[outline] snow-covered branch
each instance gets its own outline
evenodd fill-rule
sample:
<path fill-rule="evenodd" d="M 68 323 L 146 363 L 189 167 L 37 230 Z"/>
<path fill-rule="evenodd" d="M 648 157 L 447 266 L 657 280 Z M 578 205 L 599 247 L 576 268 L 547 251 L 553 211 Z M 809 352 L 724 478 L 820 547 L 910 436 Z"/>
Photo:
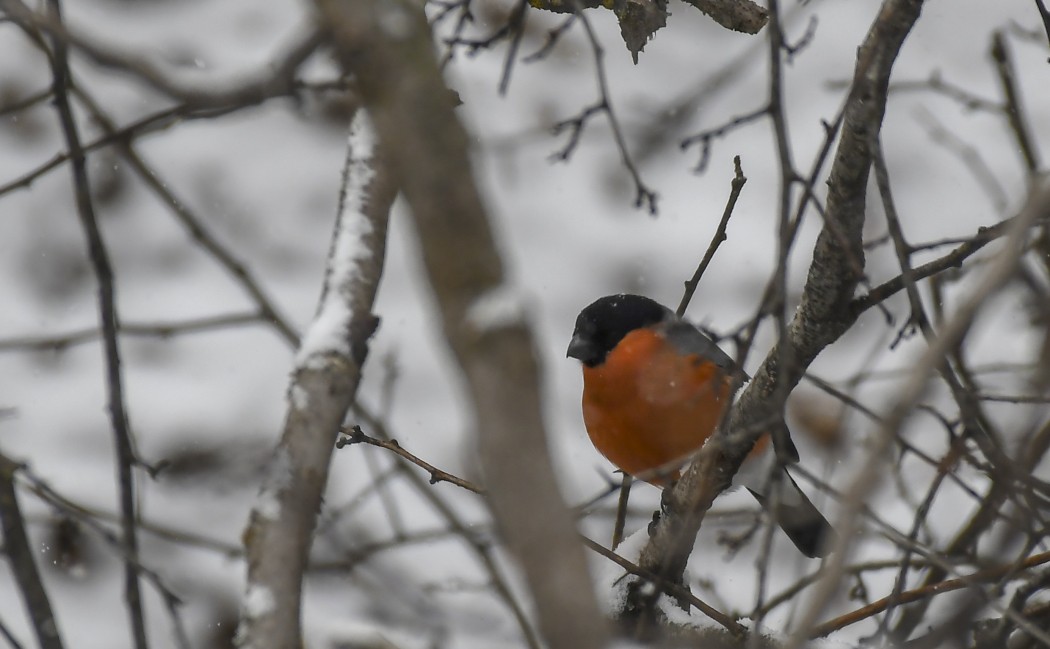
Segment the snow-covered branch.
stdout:
<path fill-rule="evenodd" d="M 379 321 L 371 312 L 383 266 L 388 215 L 396 190 L 379 157 L 368 113 L 359 109 L 353 121 L 343 181 L 343 188 L 318 311 L 302 340 L 288 392 L 288 408 L 283 433 L 270 464 L 268 476 L 250 518 L 245 537 L 248 560 L 248 578 L 238 639 L 240 646 L 254 649 L 300 647 L 300 614 L 301 584 L 336 436 L 356 392 L 368 349 L 368 341 Z"/>

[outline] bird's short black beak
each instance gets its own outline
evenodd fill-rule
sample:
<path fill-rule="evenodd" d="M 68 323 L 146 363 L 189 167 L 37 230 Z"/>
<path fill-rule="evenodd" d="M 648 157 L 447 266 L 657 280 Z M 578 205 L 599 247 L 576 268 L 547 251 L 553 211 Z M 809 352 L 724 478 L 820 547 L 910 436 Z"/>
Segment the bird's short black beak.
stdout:
<path fill-rule="evenodd" d="M 578 333 L 573 335 L 566 353 L 566 357 L 575 358 L 586 364 L 592 364 L 600 355 L 593 342 L 581 336 Z"/>

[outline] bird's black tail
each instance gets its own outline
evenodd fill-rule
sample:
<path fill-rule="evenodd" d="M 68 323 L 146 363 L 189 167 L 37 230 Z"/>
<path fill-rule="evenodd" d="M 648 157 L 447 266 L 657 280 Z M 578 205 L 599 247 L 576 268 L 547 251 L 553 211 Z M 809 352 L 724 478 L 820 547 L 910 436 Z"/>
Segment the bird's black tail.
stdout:
<path fill-rule="evenodd" d="M 785 469 L 781 466 L 779 480 L 773 480 L 774 485 L 769 486 L 765 495 L 749 487 L 748 489 L 765 509 L 771 514 L 776 522 L 800 551 L 808 557 L 813 558 L 826 556 L 835 544 L 836 534 L 826 519 L 801 490 Z M 772 492 L 774 488 L 779 490 L 775 498 Z M 772 508 L 776 503 L 775 512 Z"/>

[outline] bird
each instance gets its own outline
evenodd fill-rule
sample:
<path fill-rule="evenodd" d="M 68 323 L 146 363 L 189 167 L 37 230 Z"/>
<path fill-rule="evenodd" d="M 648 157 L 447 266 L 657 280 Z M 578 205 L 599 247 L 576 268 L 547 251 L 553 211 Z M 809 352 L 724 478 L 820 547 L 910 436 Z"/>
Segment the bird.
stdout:
<path fill-rule="evenodd" d="M 666 307 L 649 298 L 631 294 L 617 294 L 599 298 L 579 312 L 566 356 L 581 361 L 583 377 L 582 412 L 586 431 L 595 448 L 624 473 L 664 489 L 672 485 L 682 469 L 718 427 L 731 400 L 734 378 L 745 375 L 733 360 L 704 333 Z M 788 434 L 786 424 L 779 424 L 774 437 L 767 432 L 760 437 L 733 483 L 742 482 L 772 517 L 804 556 L 815 558 L 826 556 L 835 538 L 831 526 L 786 471 L 785 463 L 798 461 L 798 454 Z M 779 484 L 779 493 L 773 498 L 772 484 Z"/>

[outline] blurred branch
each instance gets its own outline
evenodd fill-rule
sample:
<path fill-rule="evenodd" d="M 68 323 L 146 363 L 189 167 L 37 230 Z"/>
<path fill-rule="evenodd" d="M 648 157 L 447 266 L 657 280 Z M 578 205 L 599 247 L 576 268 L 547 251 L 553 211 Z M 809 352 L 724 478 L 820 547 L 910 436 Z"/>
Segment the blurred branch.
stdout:
<path fill-rule="evenodd" d="M 1012 277 L 1033 224 L 1050 217 L 1050 182 L 1031 194 L 1025 207 L 1011 225 L 1008 236 L 994 264 L 987 268 L 974 290 L 958 308 L 950 321 L 946 322 L 901 386 L 893 405 L 870 443 L 869 460 L 856 475 L 850 487 L 844 493 L 842 513 L 838 523 L 839 540 L 829 560 L 829 576 L 838 575 L 845 560 L 846 545 L 857 529 L 858 515 L 864 507 L 864 502 L 879 479 L 885 456 L 896 434 L 908 418 L 917 402 L 926 392 L 929 375 L 944 363 L 946 358 L 963 338 L 988 297 L 994 294 Z M 808 629 L 839 585 L 831 578 L 825 577 L 818 586 L 817 590 L 799 622 L 799 629 Z M 801 636 L 795 637 L 796 642 L 802 642 Z"/>
<path fill-rule="evenodd" d="M 263 316 L 254 312 L 212 316 L 179 321 L 148 323 L 119 323 L 118 333 L 123 336 L 170 338 L 175 336 L 235 327 L 256 323 L 266 323 Z M 0 352 L 19 351 L 40 351 L 51 350 L 59 352 L 73 346 L 97 340 L 104 334 L 98 327 L 86 327 L 64 333 L 39 336 L 25 336 L 0 339 Z"/>
<path fill-rule="evenodd" d="M 562 36 L 567 33 L 577 19 L 577 15 L 574 14 L 569 16 L 556 26 L 548 30 L 544 43 L 535 51 L 523 57 L 522 62 L 527 63 L 535 62 L 541 60 L 549 55 L 557 44 L 561 41 Z"/>
<path fill-rule="evenodd" d="M 998 102 L 981 97 L 964 88 L 944 80 L 939 70 L 934 70 L 926 80 L 911 80 L 897 81 L 890 84 L 889 91 L 892 95 L 909 92 L 931 92 L 945 97 L 957 103 L 966 110 L 988 112 L 999 116 L 1004 110 L 1004 106 Z M 827 84 L 828 89 L 837 89 L 847 86 L 846 82 L 840 81 L 835 81 Z"/>
<path fill-rule="evenodd" d="M 3 532 L 3 552 L 7 558 L 41 649 L 63 649 L 63 644 L 58 625 L 51 607 L 49 598 L 40 577 L 35 560 L 36 553 L 30 545 L 26 532 L 23 517 L 18 503 L 14 480 L 15 473 L 21 468 L 19 464 L 0 453 L 0 522 Z"/>
<path fill-rule="evenodd" d="M 395 192 L 394 179 L 379 150 L 371 122 L 364 110 L 357 110 L 351 129 L 341 195 L 318 312 L 301 342 L 288 395 L 288 410 L 282 437 L 275 450 L 264 487 L 250 515 L 245 541 L 248 563 L 248 577 L 238 637 L 242 647 L 284 649 L 301 646 L 300 614 L 302 581 L 337 433 L 355 396 L 368 351 L 368 341 L 379 321 L 371 312 L 384 264 L 387 223 Z"/>
<path fill-rule="evenodd" d="M 182 601 L 164 582 L 159 574 L 142 563 L 139 556 L 131 554 L 121 535 L 115 533 L 107 526 L 102 524 L 99 519 L 106 519 L 120 525 L 124 519 L 123 514 L 110 514 L 93 511 L 61 495 L 42 479 L 36 475 L 27 467 L 21 465 L 19 472 L 28 490 L 55 510 L 83 524 L 109 545 L 125 564 L 132 567 L 151 584 L 160 596 L 168 612 L 172 625 L 174 645 L 177 649 L 190 649 L 190 643 L 179 613 Z M 220 545 L 197 537 L 191 541 L 192 535 L 185 535 L 183 541 L 212 549 L 218 549 Z M 172 536 L 171 530 L 166 534 L 153 526 L 148 526 L 162 536 Z M 147 526 L 140 523 L 140 527 L 145 530 Z"/>
<path fill-rule="evenodd" d="M 916 324 L 929 345 L 935 335 L 931 322 L 922 303 L 911 262 L 911 249 L 905 239 L 893 196 L 889 175 L 880 138 L 875 135 L 873 144 L 875 153 L 873 164 L 877 186 L 885 213 L 888 229 L 901 272 L 910 309 L 909 322 Z M 908 539 L 914 543 L 935 495 L 944 481 L 945 476 L 953 470 L 962 451 L 964 440 L 957 438 L 952 440 L 949 454 L 938 470 L 923 502 L 916 510 Z M 891 611 L 901 600 L 912 558 L 911 547 L 905 547 L 901 567 L 894 584 L 887 609 Z M 880 626 L 880 632 L 888 622 L 890 615 L 886 614 Z M 941 368 L 942 373 L 951 372 L 946 363 Z"/>
<path fill-rule="evenodd" d="M 23 649 L 23 645 L 19 642 L 1 616 L 0 618 L 0 634 L 12 649 Z"/>
<path fill-rule="evenodd" d="M 261 98 L 257 102 L 209 107 L 201 107 L 183 103 L 143 116 L 124 126 L 118 128 L 107 118 L 103 123 L 107 134 L 82 144 L 83 152 L 88 153 L 122 141 L 128 143 L 145 135 L 162 131 L 187 121 L 215 119 L 254 106 L 266 100 L 284 96 L 283 93 Z M 69 160 L 69 153 L 62 152 L 20 176 L 0 186 L 0 197 L 15 190 L 30 187 L 35 181 Z M 346 81 L 337 79 L 313 83 L 298 81 L 293 83 L 296 94 L 306 91 L 315 93 L 336 92 L 351 93 L 350 103 L 354 103 L 351 89 Z M 74 83 L 71 91 L 90 108 L 98 103 L 91 101 L 83 88 Z M 106 117 L 96 108 L 93 113 Z"/>
<path fill-rule="evenodd" d="M 1039 169 L 1038 153 L 1031 134 L 1031 130 L 1023 112 L 1023 104 L 1021 100 L 1014 67 L 1008 50 L 1005 35 L 1000 31 L 995 31 L 992 38 L 991 54 L 1003 92 L 1006 116 L 1012 133 L 1020 151 L 1029 176 L 1034 175 Z"/>
<path fill-rule="evenodd" d="M 508 579 L 498 565 L 496 557 L 496 550 L 491 542 L 479 536 L 476 526 L 467 524 L 435 489 L 421 478 L 418 472 L 411 470 L 409 461 L 402 456 L 397 466 L 401 470 L 409 485 L 413 487 L 418 495 L 432 507 L 447 523 L 452 531 L 458 535 L 469 547 L 490 576 L 494 589 L 510 610 L 523 634 L 526 643 L 530 649 L 541 649 L 541 641 L 531 627 L 527 616 L 517 597 L 511 589 Z M 391 437 L 384 423 L 358 402 L 354 407 L 355 412 L 373 431 L 380 439 L 389 441 Z"/>
<path fill-rule="evenodd" d="M 980 536 L 988 530 L 997 519 L 1003 504 L 1009 496 L 1013 488 L 1012 483 L 991 481 L 987 492 L 977 508 L 941 552 L 945 557 L 954 557 L 963 555 L 971 551 Z M 1018 454 L 1019 462 L 1019 471 L 1031 473 L 1050 449 L 1050 421 L 1033 436 Z M 926 608 L 925 604 L 917 604 L 904 612 L 892 632 L 892 638 L 907 638 L 917 626 L 921 624 Z M 922 581 L 925 587 L 943 580 L 948 573 L 943 567 L 933 566 Z"/>
<path fill-rule="evenodd" d="M 292 324 L 285 318 L 244 263 L 239 260 L 229 248 L 221 244 L 216 236 L 205 226 L 203 221 L 188 207 L 186 202 L 178 198 L 155 169 L 148 165 L 133 146 L 131 139 L 119 139 L 115 144 L 116 150 L 127 162 L 149 189 L 156 194 L 161 201 L 195 241 L 223 267 L 229 272 L 256 304 L 261 318 L 270 323 L 289 344 L 296 345 L 300 340 Z M 96 121 L 110 134 L 116 133 L 116 126 L 95 101 L 84 91 L 79 91 L 78 95 Z"/>
<path fill-rule="evenodd" d="M 940 145 L 950 152 L 956 155 L 988 197 L 996 213 L 1001 213 L 1007 209 L 1008 199 L 1006 192 L 1000 185 L 990 167 L 984 160 L 978 149 L 950 131 L 928 110 L 920 106 L 916 111 L 916 118 L 920 121 L 934 143 Z"/>
<path fill-rule="evenodd" d="M 1041 18 L 1048 41 L 1050 41 L 1050 10 L 1048 10 L 1043 0 L 1035 0 L 1036 5 Z"/>
<path fill-rule="evenodd" d="M 51 44 L 53 54 L 51 61 L 54 79 L 53 92 L 55 104 L 70 157 L 76 209 L 84 232 L 90 261 L 98 286 L 98 308 L 103 336 L 108 411 L 115 443 L 120 505 L 122 517 L 122 541 L 130 558 L 124 565 L 124 591 L 135 649 L 146 649 L 148 644 L 138 571 L 138 551 L 136 502 L 133 469 L 137 461 L 126 410 L 118 335 L 119 325 L 117 306 L 115 276 L 95 212 L 86 167 L 86 159 L 69 99 L 70 75 L 67 44 L 62 38 L 54 37 Z M 59 0 L 49 0 L 49 21 L 61 26 L 61 10 Z M 12 4 L 23 6 L 18 1 L 5 1 L 5 6 Z"/>
<path fill-rule="evenodd" d="M 877 614 L 892 606 L 931 598 L 936 595 L 969 587 L 982 582 L 993 582 L 1009 575 L 1019 579 L 1018 570 L 1026 570 L 1050 561 L 1050 551 L 1027 557 L 1020 565 L 1014 563 L 986 568 L 959 578 L 929 583 L 920 587 L 882 598 L 866 606 L 813 627 L 810 632 L 809 638 L 821 638 L 852 624 Z"/>
<path fill-rule="evenodd" d="M 25 97 L 25 98 L 11 102 L 10 104 L 0 105 L 0 117 L 17 113 L 32 107 L 37 104 L 42 103 L 51 98 L 53 90 L 49 88 L 47 89 Z"/>
<path fill-rule="evenodd" d="M 623 130 L 612 105 L 604 59 L 604 50 L 589 20 L 581 9 L 576 15 L 584 27 L 594 59 L 599 95 L 598 101 L 582 110 L 577 116 L 557 123 L 551 128 L 555 136 L 568 129 L 570 133 L 568 142 L 551 158 L 562 161 L 568 160 L 577 146 L 587 122 L 595 114 L 604 112 L 607 116 L 612 134 L 623 164 L 634 184 L 635 192 L 634 206 L 638 208 L 645 207 L 651 216 L 657 213 L 657 194 L 644 183 L 628 148 Z"/>
<path fill-rule="evenodd" d="M 298 36 L 283 55 L 272 57 L 278 63 L 265 65 L 266 70 L 245 80 L 216 79 L 192 83 L 178 79 L 179 74 L 143 57 L 140 52 L 122 52 L 108 44 L 97 41 L 65 25 L 58 17 L 35 12 L 20 0 L 0 0 L 0 5 L 17 23 L 48 33 L 56 43 L 61 42 L 63 51 L 73 47 L 100 66 L 128 73 L 169 97 L 200 107 L 212 107 L 258 103 L 271 96 L 292 94 L 295 86 L 293 81 L 298 69 L 314 53 L 321 41 L 317 30 L 310 30 Z"/>
<path fill-rule="evenodd" d="M 942 361 L 936 364 L 936 370 L 950 389 L 959 409 L 965 435 L 952 441 L 952 446 L 960 453 L 965 442 L 973 439 L 991 463 L 987 470 L 996 485 L 1013 485 L 1015 478 L 1026 476 L 1033 465 L 1030 458 L 1022 458 L 1020 465 L 1016 465 L 1002 450 L 988 418 L 981 410 L 979 397 L 971 386 L 965 386 L 949 361 L 953 361 L 963 380 L 967 379 L 963 361 L 956 346 L 951 348 Z M 889 173 L 882 155 L 881 146 L 876 143 L 875 167 L 877 184 L 883 201 L 889 229 L 905 283 L 911 314 L 910 320 L 917 324 L 928 344 L 932 346 L 936 335 L 921 300 L 910 263 L 910 249 L 904 237 L 890 188 Z M 918 619 L 925 607 L 920 607 L 905 614 L 893 633 L 897 641 L 905 641 L 913 628 L 912 621 Z M 906 562 L 893 590 L 898 593 L 903 586 L 907 567 Z M 955 464 L 953 460 L 938 471 L 938 478 Z M 925 515 L 921 507 L 916 517 Z"/>
<path fill-rule="evenodd" d="M 571 514 L 561 500 L 549 458 L 539 392 L 539 376 L 532 334 L 516 291 L 508 285 L 489 223 L 471 172 L 466 133 L 455 116 L 433 54 L 433 45 L 424 13 L 415 3 L 398 0 L 317 0 L 319 12 L 344 69 L 355 76 L 362 99 L 371 112 L 418 231 L 423 260 L 441 315 L 442 328 L 466 382 L 491 507 L 504 541 L 521 564 L 534 601 L 541 630 L 551 647 L 594 648 L 603 646 L 607 636 Z"/>
<path fill-rule="evenodd" d="M 472 56 L 483 50 L 493 48 L 495 44 L 504 39 L 510 40 L 504 60 L 498 88 L 500 96 L 505 96 L 508 89 L 511 75 L 525 31 L 525 18 L 529 5 L 528 0 L 516 0 L 516 5 L 508 15 L 505 23 L 493 33 L 483 38 L 468 38 L 460 36 L 470 16 L 469 3 L 461 7 L 462 12 L 452 37 L 443 40 L 448 47 L 448 52 L 442 59 L 440 67 L 443 69 L 452 58 L 456 47 L 466 47 L 468 55 Z M 440 21 L 440 16 L 435 21 Z"/>

